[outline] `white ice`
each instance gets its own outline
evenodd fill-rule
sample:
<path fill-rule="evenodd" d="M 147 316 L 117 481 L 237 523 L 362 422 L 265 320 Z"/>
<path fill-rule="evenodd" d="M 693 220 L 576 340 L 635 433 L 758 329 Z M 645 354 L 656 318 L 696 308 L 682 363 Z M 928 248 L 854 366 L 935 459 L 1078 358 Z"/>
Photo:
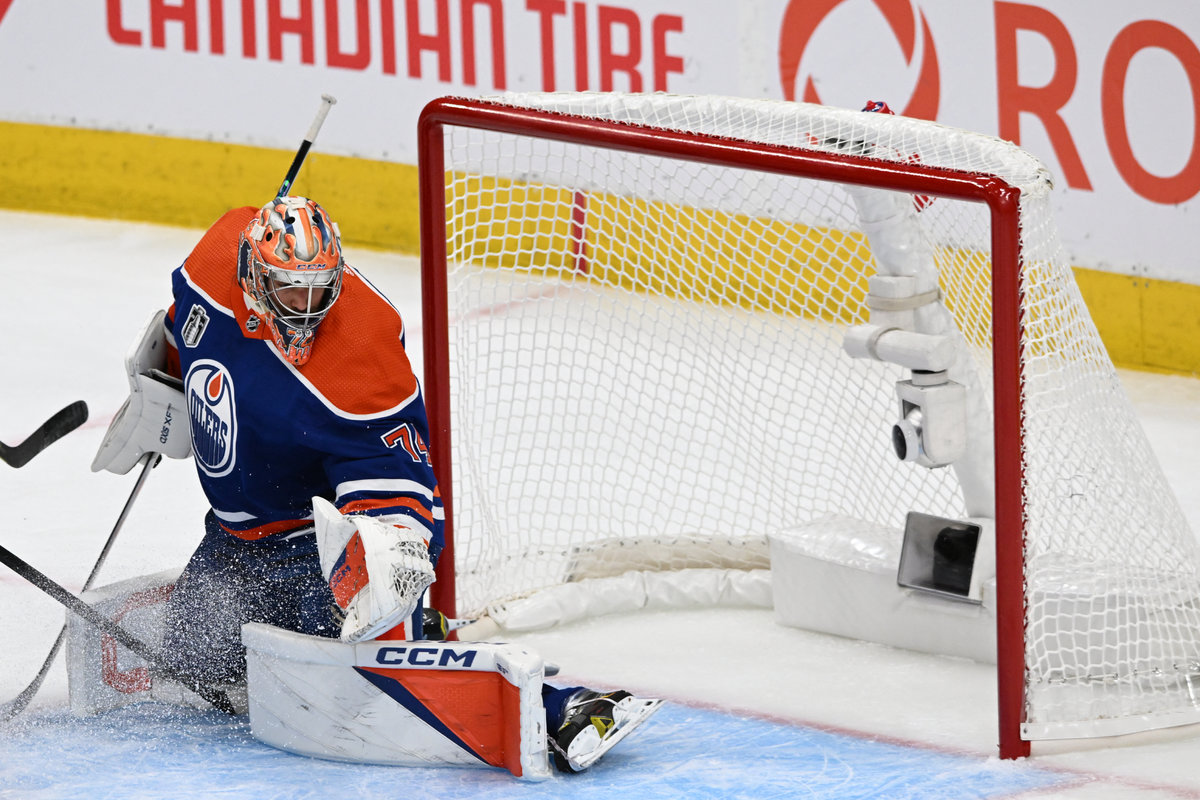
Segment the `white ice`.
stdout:
<path fill-rule="evenodd" d="M 170 302 L 169 275 L 192 247 L 201 232 L 140 224 L 0 212 L 4 304 L 0 322 L 0 374 L 6 375 L 0 397 L 0 441 L 15 444 L 66 403 L 84 398 L 92 411 L 90 421 L 17 471 L 0 465 L 0 543 L 78 592 L 133 483 L 133 475 L 91 474 L 89 464 L 105 428 L 127 393 L 121 358 L 148 314 Z M 851 735 L 850 740 L 890 742 L 928 752 L 954 754 L 1005 770 L 996 759 L 995 668 L 961 660 L 933 657 L 781 627 L 766 610 L 717 609 L 636 614 L 598 619 L 519 639 L 563 667 L 563 678 L 601 686 L 622 686 L 687 707 L 715 709 Z M 1042 798 L 1149 798 L 1200 797 L 1200 725 L 1113 739 L 1036 743 L 1029 766 L 1053 771 L 1060 779 L 1027 795 Z M 183 564 L 199 537 L 205 505 L 189 462 L 167 462 L 153 472 L 101 574 L 102 584 Z M 1194 531 L 1200 529 L 1200 380 L 1179 376 L 1123 371 L 1121 375 Z M 63 622 L 58 605 L 12 573 L 0 567 L 0 702 L 13 696 L 31 680 Z M 407 319 L 409 352 L 419 372 L 421 360 L 419 269 L 413 257 L 349 248 L 348 258 L 391 296 Z M 67 706 L 66 676 L 60 659 L 28 714 L 52 714 Z M 97 786 L 105 785 L 104 760 L 120 758 L 122 750 L 91 739 L 96 751 Z M 25 797 L 6 785 L 7 765 L 0 761 L 0 798 Z M 839 797 L 821 792 L 797 775 L 797 795 Z M 740 777 L 735 771 L 725 789 L 704 796 L 733 796 Z M 43 768 L 52 779 L 58 755 L 51 746 Z M 680 765 L 663 765 L 663 788 L 672 786 L 666 774 Z M 121 797 L 135 794 L 96 791 L 94 795 Z M 748 759 L 744 778 L 757 767 Z"/>

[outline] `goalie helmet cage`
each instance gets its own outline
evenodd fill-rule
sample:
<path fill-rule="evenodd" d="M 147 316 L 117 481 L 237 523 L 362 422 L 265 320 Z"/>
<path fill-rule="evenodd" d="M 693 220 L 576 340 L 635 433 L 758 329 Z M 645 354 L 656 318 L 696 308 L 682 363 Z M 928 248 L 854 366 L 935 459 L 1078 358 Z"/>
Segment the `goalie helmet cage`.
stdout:
<path fill-rule="evenodd" d="M 425 364 L 432 456 L 445 504 L 447 541 L 432 602 L 461 616 L 501 613 L 508 604 L 549 587 L 603 585 L 605 575 L 763 568 L 766 533 L 809 521 L 847 516 L 901 533 L 907 512 L 994 519 L 1000 754 L 1021 757 L 1034 739 L 1111 735 L 1199 721 L 1200 623 L 1196 544 L 1086 310 L 1052 224 L 1049 175 L 1038 161 L 1009 142 L 925 121 L 796 103 L 713 97 L 564 93 L 435 100 L 419 120 Z M 889 434 L 900 413 L 896 393 L 913 365 L 849 356 L 842 337 L 871 322 L 953 342 L 955 357 L 943 377 L 966 388 L 966 440 L 947 468 L 900 461 Z"/>

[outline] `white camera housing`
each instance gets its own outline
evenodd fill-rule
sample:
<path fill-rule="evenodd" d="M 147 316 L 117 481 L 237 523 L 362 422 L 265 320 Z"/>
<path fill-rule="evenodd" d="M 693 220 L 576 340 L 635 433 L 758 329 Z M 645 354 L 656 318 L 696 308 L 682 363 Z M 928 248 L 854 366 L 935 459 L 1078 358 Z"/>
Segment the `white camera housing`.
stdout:
<path fill-rule="evenodd" d="M 946 379 L 944 372 L 929 373 L 914 371 L 911 380 L 897 382 L 896 387 L 900 410 L 900 419 L 892 428 L 892 438 L 897 457 L 903 461 L 914 462 L 926 467 L 941 467 L 951 464 L 965 453 L 967 438 L 966 390 L 963 385 Z"/>

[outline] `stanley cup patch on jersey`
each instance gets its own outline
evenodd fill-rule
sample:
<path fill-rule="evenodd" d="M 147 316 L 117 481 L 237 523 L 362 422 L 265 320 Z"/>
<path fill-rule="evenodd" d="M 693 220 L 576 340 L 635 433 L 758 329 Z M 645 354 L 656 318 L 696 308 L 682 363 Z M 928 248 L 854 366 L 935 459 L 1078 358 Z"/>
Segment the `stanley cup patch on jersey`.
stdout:
<path fill-rule="evenodd" d="M 185 377 L 184 387 L 192 430 L 192 444 L 195 461 L 204 472 L 214 478 L 229 474 L 235 463 L 236 427 L 236 410 L 233 381 L 229 373 L 219 362 L 203 359 L 193 363 Z"/>
<path fill-rule="evenodd" d="M 209 317 L 205 309 L 200 304 L 194 304 L 190 310 L 182 331 L 182 343 L 189 348 L 196 347 L 204 333 L 209 323 Z"/>

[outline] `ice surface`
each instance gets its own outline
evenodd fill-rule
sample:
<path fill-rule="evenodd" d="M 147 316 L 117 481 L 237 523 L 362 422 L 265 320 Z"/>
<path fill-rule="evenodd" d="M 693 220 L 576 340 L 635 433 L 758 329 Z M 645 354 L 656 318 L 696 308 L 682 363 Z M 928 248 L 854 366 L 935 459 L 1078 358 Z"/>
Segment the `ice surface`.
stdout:
<path fill-rule="evenodd" d="M 81 721 L 68 715 L 65 671 L 59 660 L 30 710 L 0 735 L 0 798 L 314 797 L 501 798 L 554 796 L 891 798 L 906 797 L 1170 798 L 1200 796 L 1200 725 L 1116 739 L 1034 744 L 1034 759 L 1013 763 L 996 759 L 995 668 L 957 659 L 936 658 L 777 626 L 769 611 L 721 609 L 613 616 L 518 638 L 563 668 L 562 681 L 628 688 L 672 702 L 590 773 L 531 786 L 494 770 L 403 769 L 313 761 L 273 750 L 251 739 L 245 721 L 149 705 Z M 128 391 L 121 364 L 126 348 L 150 312 L 169 303 L 169 274 L 199 238 L 200 231 L 0 211 L 5 299 L 0 324 L 0 442 L 18 443 L 50 415 L 76 398 L 88 401 L 91 420 L 18 470 L 0 465 L 1 543 L 73 590 L 79 590 L 136 478 L 88 471 L 103 431 Z M 153 472 L 101 574 L 100 584 L 181 565 L 199 539 L 205 506 L 189 462 L 166 462 Z M 1128 371 L 1121 373 L 1193 528 L 1200 529 L 1200 380 Z M 31 680 L 63 623 L 60 607 L 12 573 L 0 567 L 0 701 L 12 697 Z M 419 277 L 414 259 L 352 248 L 347 257 L 390 296 L 407 318 L 409 351 L 420 372 Z"/>

